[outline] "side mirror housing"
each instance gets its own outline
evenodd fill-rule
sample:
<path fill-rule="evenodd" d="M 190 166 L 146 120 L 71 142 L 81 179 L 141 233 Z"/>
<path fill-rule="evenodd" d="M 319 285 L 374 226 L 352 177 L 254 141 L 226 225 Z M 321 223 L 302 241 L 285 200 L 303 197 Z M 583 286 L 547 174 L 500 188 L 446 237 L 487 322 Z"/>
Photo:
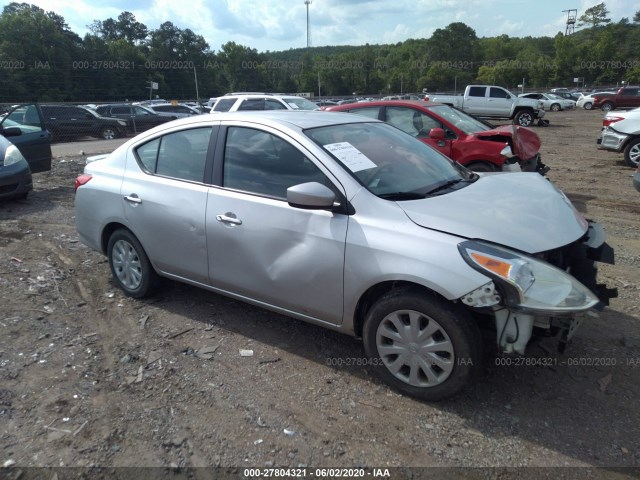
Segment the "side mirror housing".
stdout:
<path fill-rule="evenodd" d="M 444 129 L 440 128 L 432 128 L 429 133 L 429 137 L 434 140 L 444 140 L 445 138 L 445 134 Z"/>
<path fill-rule="evenodd" d="M 287 202 L 294 207 L 304 209 L 329 209 L 333 208 L 336 197 L 333 191 L 324 185 L 317 182 L 309 182 L 292 186 L 287 189 Z"/>

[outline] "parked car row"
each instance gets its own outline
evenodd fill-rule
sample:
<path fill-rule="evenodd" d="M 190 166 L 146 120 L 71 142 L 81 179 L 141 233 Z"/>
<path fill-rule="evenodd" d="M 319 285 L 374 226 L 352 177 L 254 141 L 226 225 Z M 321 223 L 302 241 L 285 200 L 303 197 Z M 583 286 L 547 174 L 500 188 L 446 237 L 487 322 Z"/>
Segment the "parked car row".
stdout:
<path fill-rule="evenodd" d="M 593 106 L 606 112 L 620 108 L 635 108 L 640 107 L 640 87 L 636 86 L 626 86 L 628 87 L 623 87 L 613 94 L 596 94 L 594 97 L 594 101 Z"/>
<path fill-rule="evenodd" d="M 553 111 L 570 110 L 576 108 L 576 100 L 565 98 L 559 94 L 549 93 L 527 93 L 519 95 L 519 97 L 537 100 L 542 102 L 543 108 L 546 111 Z"/>
<path fill-rule="evenodd" d="M 86 106 L 72 105 L 57 105 L 43 104 L 39 106 L 45 127 L 51 134 L 54 141 L 71 140 L 88 136 L 108 140 L 138 133 L 152 127 L 181 117 L 201 114 L 197 109 L 183 104 L 161 103 L 157 102 L 148 107 L 124 103 Z"/>

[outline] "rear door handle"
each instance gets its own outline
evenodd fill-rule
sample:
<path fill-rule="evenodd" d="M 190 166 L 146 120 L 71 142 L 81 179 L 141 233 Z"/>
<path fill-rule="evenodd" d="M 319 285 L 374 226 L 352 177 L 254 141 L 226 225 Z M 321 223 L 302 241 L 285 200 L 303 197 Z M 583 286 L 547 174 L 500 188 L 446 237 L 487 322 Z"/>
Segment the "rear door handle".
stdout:
<path fill-rule="evenodd" d="M 140 199 L 136 194 L 132 194 L 128 196 L 125 196 L 124 198 L 125 200 L 131 203 L 139 204 L 142 203 L 142 199 Z"/>

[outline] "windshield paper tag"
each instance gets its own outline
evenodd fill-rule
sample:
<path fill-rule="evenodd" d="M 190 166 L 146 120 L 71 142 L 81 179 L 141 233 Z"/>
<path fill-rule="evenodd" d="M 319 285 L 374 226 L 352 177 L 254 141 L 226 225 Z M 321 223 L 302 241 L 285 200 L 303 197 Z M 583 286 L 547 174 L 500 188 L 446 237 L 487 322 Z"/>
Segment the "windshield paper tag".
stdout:
<path fill-rule="evenodd" d="M 378 166 L 360 151 L 348 142 L 340 142 L 331 144 L 324 145 L 324 148 L 330 152 L 348 168 L 354 173 L 360 171 L 374 168 Z"/>

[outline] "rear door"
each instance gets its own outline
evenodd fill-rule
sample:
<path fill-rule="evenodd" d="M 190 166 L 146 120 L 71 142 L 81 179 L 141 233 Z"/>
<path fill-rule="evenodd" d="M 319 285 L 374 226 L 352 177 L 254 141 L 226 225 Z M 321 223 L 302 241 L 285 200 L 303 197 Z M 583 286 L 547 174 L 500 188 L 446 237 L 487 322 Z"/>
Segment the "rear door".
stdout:
<path fill-rule="evenodd" d="M 0 127 L 4 130 L 13 127 L 14 133 L 20 132 L 20 135 L 12 135 L 8 138 L 13 144 L 17 146 L 29 164 L 32 173 L 36 173 L 51 170 L 51 160 L 52 156 L 50 144 L 51 142 L 51 134 L 46 130 L 42 114 L 38 105 L 34 104 L 25 104 L 16 106 L 5 115 L 0 122 Z"/>
<path fill-rule="evenodd" d="M 506 117 L 510 116 L 514 98 L 512 94 L 500 87 L 489 87 L 489 94 L 487 100 L 487 109 L 491 114 L 492 116 L 499 117 Z"/>
<path fill-rule="evenodd" d="M 486 115 L 491 113 L 487 105 L 486 97 L 487 93 L 487 87 L 483 86 L 470 86 L 464 98 L 462 110 L 470 114 L 482 114 Z"/>
<path fill-rule="evenodd" d="M 126 170 L 121 189 L 125 215 L 128 224 L 142 244 L 155 267 L 166 274 L 203 284 L 208 283 L 207 246 L 205 232 L 205 217 L 208 186 L 205 180 L 207 169 L 207 160 L 210 156 L 212 132 L 216 127 L 205 126 L 190 128 L 158 136 L 129 151 Z"/>

